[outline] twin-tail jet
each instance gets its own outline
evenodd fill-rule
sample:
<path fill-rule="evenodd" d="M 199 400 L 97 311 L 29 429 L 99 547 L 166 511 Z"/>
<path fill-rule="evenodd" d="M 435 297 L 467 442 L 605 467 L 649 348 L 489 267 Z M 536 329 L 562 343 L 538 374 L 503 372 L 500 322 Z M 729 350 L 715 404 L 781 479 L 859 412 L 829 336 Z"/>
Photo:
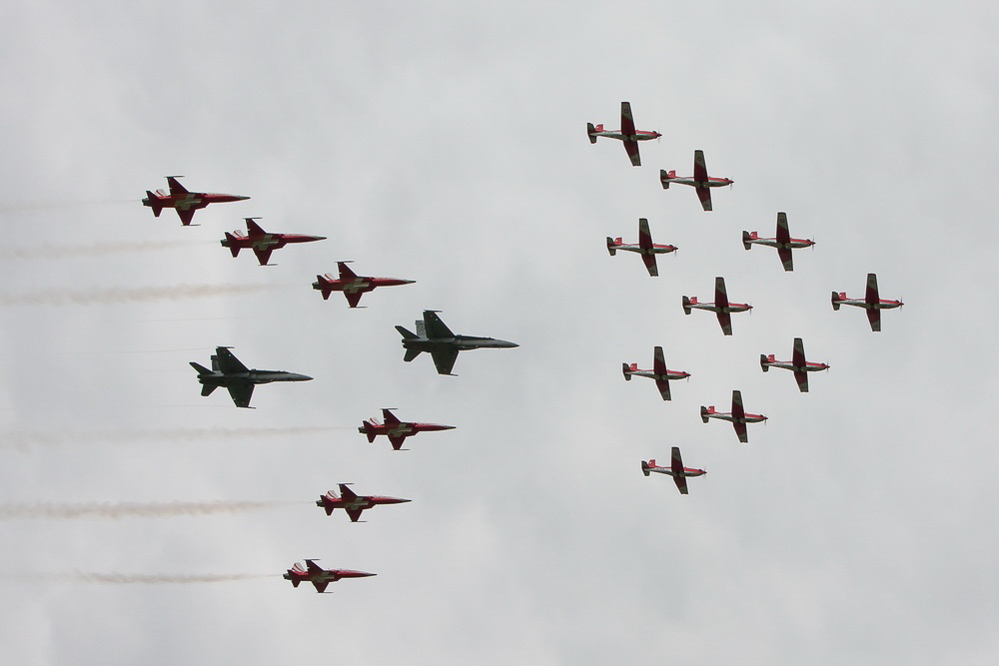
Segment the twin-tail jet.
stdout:
<path fill-rule="evenodd" d="M 621 130 L 605 130 L 603 124 L 594 125 L 590 123 L 587 124 L 587 133 L 591 144 L 595 144 L 598 137 L 603 137 L 621 140 L 633 166 L 641 166 L 638 142 L 657 139 L 663 135 L 656 131 L 644 131 L 636 130 L 631 109 L 629 102 L 621 102 Z"/>
<path fill-rule="evenodd" d="M 607 237 L 606 242 L 610 256 L 615 256 L 617 251 L 634 252 L 640 254 L 650 276 L 658 277 L 656 254 L 665 254 L 676 251 L 678 247 L 667 244 L 654 244 L 649 229 L 648 220 L 644 218 L 639 218 L 639 241 L 637 245 L 623 243 L 621 237 L 614 239 Z"/>
<path fill-rule="evenodd" d="M 750 232 L 742 231 L 742 241 L 745 249 L 750 250 L 753 245 L 761 245 L 776 248 L 785 271 L 793 271 L 792 250 L 815 246 L 815 241 L 808 239 L 796 239 L 791 237 L 785 212 L 777 212 L 776 238 L 760 238 L 757 231 Z"/>
<path fill-rule="evenodd" d="M 671 464 L 667 467 L 657 465 L 655 459 L 651 459 L 648 461 L 642 461 L 642 472 L 647 478 L 651 472 L 660 473 L 672 476 L 675 483 L 678 489 L 681 494 L 688 494 L 686 478 L 700 476 L 706 474 L 706 471 L 702 469 L 684 467 L 681 456 L 679 447 L 671 447 Z"/>
<path fill-rule="evenodd" d="M 630 381 L 633 376 L 647 377 L 654 379 L 663 400 L 667 401 L 671 400 L 669 380 L 687 379 L 691 374 L 684 371 L 668 370 L 664 358 L 663 348 L 657 345 L 654 349 L 654 361 L 652 370 L 640 370 L 637 363 L 628 364 L 622 363 L 622 370 L 625 380 Z"/>
<path fill-rule="evenodd" d="M 377 574 L 360 571 L 344 569 L 324 569 L 315 563 L 315 559 L 305 559 L 306 567 L 297 562 L 282 577 L 292 582 L 293 587 L 297 588 L 301 582 L 310 582 L 315 586 L 317 593 L 324 593 L 329 583 L 345 578 L 356 578 L 373 576 Z"/>
<path fill-rule="evenodd" d="M 325 509 L 327 516 L 332 515 L 334 509 L 341 508 L 345 510 L 352 522 L 357 522 L 364 510 L 378 505 L 404 503 L 412 501 L 408 499 L 382 496 L 357 495 L 344 483 L 339 484 L 340 496 L 331 490 L 317 500 L 316 505 Z"/>
<path fill-rule="evenodd" d="M 189 363 L 198 373 L 198 380 L 203 385 L 202 396 L 208 396 L 219 386 L 227 388 L 233 401 L 237 407 L 248 408 L 255 385 L 273 382 L 294 381 L 310 381 L 312 377 L 291 372 L 249 369 L 236 358 L 227 347 L 216 347 L 216 354 L 211 356 L 212 368 L 211 370 L 195 362 Z"/>
<path fill-rule="evenodd" d="M 707 423 L 709 419 L 714 418 L 732 422 L 740 442 L 748 443 L 747 423 L 754 423 L 766 421 L 767 417 L 761 414 L 754 414 L 745 412 L 740 391 L 734 389 L 732 399 L 732 412 L 717 412 L 714 406 L 707 407 L 701 406 L 700 415 L 703 423 Z"/>
<path fill-rule="evenodd" d="M 760 356 L 760 364 L 764 373 L 771 367 L 792 370 L 800 392 L 808 392 L 808 380 L 807 373 L 828 370 L 830 366 L 826 363 L 806 362 L 802 339 L 794 338 L 792 361 L 777 361 L 774 354 Z"/>
<path fill-rule="evenodd" d="M 455 428 L 455 426 L 430 423 L 412 422 L 406 422 L 402 421 L 392 413 L 390 409 L 382 409 L 384 423 L 380 423 L 375 419 L 365 420 L 357 430 L 361 433 L 366 435 L 369 443 L 373 443 L 377 435 L 386 435 L 395 451 L 401 450 L 404 440 L 409 436 L 415 435 L 421 432 L 449 430 Z"/>
<path fill-rule="evenodd" d="M 254 221 L 261 218 L 244 218 L 247 225 L 247 235 L 237 231 L 230 233 L 226 232 L 224 239 L 220 241 L 222 246 L 229 248 L 233 257 L 237 257 L 241 249 L 251 249 L 257 257 L 260 265 L 267 265 L 272 251 L 283 247 L 288 244 L 309 242 L 325 240 L 327 237 L 295 234 L 270 233 L 265 231 Z"/>
<path fill-rule="evenodd" d="M 484 348 L 514 348 L 520 346 L 515 343 L 487 337 L 456 335 L 446 326 L 433 310 L 424 310 L 423 320 L 416 320 L 415 325 L 417 330 L 415 334 L 401 326 L 394 327 L 402 336 L 402 344 L 405 349 L 404 361 L 410 362 L 423 352 L 427 352 L 431 354 L 438 373 L 449 376 L 460 351 Z"/>
<path fill-rule="evenodd" d="M 197 209 L 204 208 L 212 203 L 232 202 L 246 200 L 251 197 L 245 196 L 215 193 L 200 193 L 190 192 L 176 180 L 183 176 L 171 176 L 167 178 L 170 192 L 168 194 L 161 189 L 154 192 L 146 190 L 146 197 L 142 201 L 143 205 L 152 208 L 155 217 L 159 217 L 163 208 L 175 208 L 184 226 L 189 226 Z"/>
<path fill-rule="evenodd" d="M 842 304 L 865 308 L 872 332 L 881 332 L 881 323 L 880 310 L 899 308 L 905 304 L 900 300 L 881 299 L 879 295 L 876 274 L 868 273 L 867 284 L 865 299 L 851 299 L 847 297 L 845 292 L 832 292 L 832 307 L 837 312 Z"/>
<path fill-rule="evenodd" d="M 732 335 L 731 321 L 730 314 L 752 310 L 752 305 L 741 303 L 729 303 L 724 277 L 716 277 L 715 302 L 702 303 L 698 301 L 697 297 L 682 296 L 682 304 L 685 315 L 689 315 L 693 309 L 705 310 L 715 312 L 719 323 L 725 336 Z"/>
<path fill-rule="evenodd" d="M 356 308 L 362 295 L 373 290 L 378 287 L 411 284 L 416 281 L 403 279 L 359 276 L 352 271 L 346 264 L 350 262 L 337 262 L 340 278 L 336 278 L 329 274 L 323 275 L 317 275 L 317 281 L 312 284 L 314 289 L 321 291 L 324 300 L 327 300 L 333 291 L 341 291 L 347 299 L 350 308 Z"/>
<path fill-rule="evenodd" d="M 727 178 L 708 177 L 703 151 L 695 149 L 694 158 L 694 175 L 690 177 L 677 177 L 676 172 L 672 170 L 668 172 L 664 170 L 660 170 L 660 179 L 663 189 L 668 189 L 670 184 L 679 184 L 693 186 L 696 192 L 704 211 L 713 211 L 710 189 L 732 185 L 734 181 Z"/>

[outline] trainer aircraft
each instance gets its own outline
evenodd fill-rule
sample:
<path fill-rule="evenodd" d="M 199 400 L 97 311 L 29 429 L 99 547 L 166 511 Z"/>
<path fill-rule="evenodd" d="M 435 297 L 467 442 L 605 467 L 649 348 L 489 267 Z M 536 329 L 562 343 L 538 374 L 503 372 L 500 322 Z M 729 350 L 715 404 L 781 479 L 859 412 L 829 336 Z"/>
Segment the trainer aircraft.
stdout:
<path fill-rule="evenodd" d="M 590 123 L 587 124 L 587 133 L 591 144 L 595 144 L 598 137 L 610 138 L 622 141 L 633 166 L 641 166 L 638 142 L 659 139 L 662 135 L 656 131 L 646 131 L 636 130 L 630 103 L 625 101 L 621 103 L 621 130 L 605 130 L 603 124 L 594 125 Z"/>
<path fill-rule="evenodd" d="M 679 447 L 671 447 L 671 463 L 669 467 L 657 465 L 655 459 L 651 459 L 648 461 L 642 461 L 642 472 L 647 477 L 653 472 L 668 475 L 672 477 L 678 489 L 681 494 L 688 494 L 686 478 L 691 477 L 696 477 L 706 474 L 706 471 L 702 469 L 684 467 L 681 456 Z"/>
<path fill-rule="evenodd" d="M 872 332 L 881 332 L 881 310 L 899 308 L 905 304 L 900 300 L 880 299 L 876 274 L 869 273 L 867 279 L 867 287 L 864 299 L 849 299 L 845 292 L 832 292 L 832 308 L 837 312 L 842 304 L 864 308 L 867 313 Z"/>

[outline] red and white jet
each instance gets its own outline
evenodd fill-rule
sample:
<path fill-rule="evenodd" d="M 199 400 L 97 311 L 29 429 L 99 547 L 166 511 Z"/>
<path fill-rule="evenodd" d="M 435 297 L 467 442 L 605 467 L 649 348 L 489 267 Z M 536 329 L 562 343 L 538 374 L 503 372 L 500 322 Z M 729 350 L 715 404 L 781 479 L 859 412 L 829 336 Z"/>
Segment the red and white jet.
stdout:
<path fill-rule="evenodd" d="M 671 448 L 671 465 L 668 467 L 658 466 L 654 458 L 647 461 L 642 461 L 642 472 L 647 478 L 651 472 L 660 473 L 672 476 L 675 483 L 678 489 L 681 494 L 688 494 L 686 478 L 700 476 L 706 474 L 706 471 L 702 469 L 684 467 L 679 448 L 675 446 Z"/>
<path fill-rule="evenodd" d="M 638 142 L 657 139 L 663 135 L 656 131 L 642 131 L 636 130 L 629 102 L 621 102 L 621 130 L 605 130 L 603 124 L 594 125 L 590 123 L 587 124 L 587 132 L 591 144 L 595 144 L 598 137 L 603 137 L 621 140 L 633 166 L 641 166 Z"/>
<path fill-rule="evenodd" d="M 761 414 L 745 413 L 740 390 L 733 390 L 732 403 L 732 412 L 717 412 L 714 406 L 700 407 L 700 415 L 703 423 L 707 423 L 709 419 L 714 418 L 732 422 L 740 442 L 748 443 L 747 423 L 754 423 L 766 421 L 767 417 Z"/>
<path fill-rule="evenodd" d="M 688 298 L 685 294 L 682 298 L 682 304 L 685 315 L 689 315 L 693 309 L 705 310 L 715 312 L 724 335 L 728 336 L 732 335 L 731 321 L 730 314 L 752 310 L 752 305 L 741 303 L 730 303 L 728 300 L 724 277 L 716 277 L 715 302 L 702 303 L 695 297 Z"/>
<path fill-rule="evenodd" d="M 845 292 L 832 292 L 832 306 L 835 311 L 839 310 L 840 305 L 848 305 L 860 307 L 866 309 L 872 332 L 881 332 L 880 310 L 899 308 L 905 304 L 900 300 L 882 299 L 879 296 L 876 274 L 868 273 L 866 294 L 864 299 L 851 299 L 847 297 Z"/>
<path fill-rule="evenodd" d="M 727 178 L 717 178 L 708 176 L 704 158 L 703 151 L 695 149 L 694 158 L 694 175 L 690 177 L 677 177 L 674 170 L 668 171 L 660 170 L 660 178 L 663 189 L 668 189 L 671 183 L 693 186 L 696 192 L 704 211 L 713 211 L 710 189 L 732 185 L 734 181 Z"/>
<path fill-rule="evenodd" d="M 412 500 L 394 497 L 357 495 L 344 483 L 339 484 L 340 496 L 338 497 L 335 492 L 331 490 L 317 500 L 316 505 L 325 509 L 327 516 L 332 515 L 333 509 L 340 508 L 345 510 L 352 522 L 357 522 L 363 510 L 371 508 L 378 505 L 410 502 Z"/>
<path fill-rule="evenodd" d="M 250 199 L 250 197 L 245 196 L 215 193 L 198 193 L 190 192 L 175 179 L 183 176 L 172 176 L 167 178 L 170 191 L 168 195 L 164 190 L 158 190 L 154 193 L 147 190 L 146 197 L 142 201 L 143 205 L 152 208 L 155 217 L 159 217 L 163 208 L 175 208 L 184 226 L 190 225 L 196 210 L 203 208 L 212 203 L 232 202 Z"/>
<path fill-rule="evenodd" d="M 637 245 L 623 243 L 621 237 L 614 239 L 607 237 L 606 242 L 610 256 L 615 256 L 617 251 L 634 252 L 640 254 L 650 276 L 658 277 L 656 254 L 665 254 L 676 251 L 678 247 L 667 244 L 654 244 L 649 229 L 648 220 L 644 218 L 639 218 L 639 241 Z"/>
<path fill-rule="evenodd" d="M 786 215 L 784 212 L 777 212 L 777 219 L 776 238 L 760 238 L 757 231 L 750 232 L 742 231 L 742 241 L 746 250 L 750 250 L 753 244 L 757 244 L 776 248 L 785 271 L 793 271 L 792 250 L 813 247 L 815 242 L 809 239 L 797 239 L 790 236 Z"/>
<path fill-rule="evenodd" d="M 378 287 L 411 284 L 416 281 L 402 279 L 360 276 L 356 275 L 346 264 L 350 262 L 337 262 L 339 273 L 339 279 L 329 274 L 323 275 L 317 275 L 317 281 L 312 284 L 313 288 L 321 291 L 323 298 L 327 301 L 332 291 L 341 291 L 347 299 L 350 308 L 357 307 L 362 294 L 372 291 Z"/>
<path fill-rule="evenodd" d="M 374 418 L 363 421 L 363 425 L 358 428 L 359 432 L 367 436 L 369 443 L 373 443 L 376 437 L 383 434 L 387 436 L 394 450 L 402 450 L 401 447 L 406 437 L 427 431 L 438 431 L 452 429 L 456 426 L 429 423 L 411 422 L 404 422 L 400 420 L 388 409 L 382 409 L 384 424 L 380 423 Z"/>
<path fill-rule="evenodd" d="M 794 338 L 792 361 L 776 361 L 774 354 L 760 356 L 760 364 L 764 373 L 771 367 L 786 369 L 793 371 L 795 379 L 801 392 L 808 392 L 808 380 L 807 373 L 828 370 L 830 365 L 823 363 L 806 362 L 802 339 Z"/>
<path fill-rule="evenodd" d="M 671 400 L 669 380 L 687 379 L 691 374 L 684 371 L 668 370 L 664 358 L 662 346 L 654 346 L 654 362 L 652 370 L 640 370 L 637 363 L 628 364 L 623 362 L 622 369 L 625 380 L 630 381 L 633 376 L 653 378 L 664 401 Z"/>
<path fill-rule="evenodd" d="M 305 559 L 306 567 L 297 562 L 282 577 L 292 582 L 293 587 L 297 588 L 301 582 L 310 582 L 315 586 L 317 593 L 323 593 L 330 582 L 335 582 L 343 578 L 356 578 L 373 576 L 377 574 L 360 571 L 344 569 L 324 569 L 315 563 L 315 559 Z"/>
<path fill-rule="evenodd" d="M 250 249 L 255 253 L 260 265 L 267 265 L 272 251 L 281 248 L 290 243 L 301 243 L 325 240 L 327 237 L 295 234 L 269 233 L 265 231 L 254 221 L 261 218 L 244 218 L 247 225 L 247 235 L 237 231 L 230 233 L 226 232 L 224 239 L 220 241 L 222 246 L 229 248 L 233 257 L 237 257 L 241 249 Z"/>

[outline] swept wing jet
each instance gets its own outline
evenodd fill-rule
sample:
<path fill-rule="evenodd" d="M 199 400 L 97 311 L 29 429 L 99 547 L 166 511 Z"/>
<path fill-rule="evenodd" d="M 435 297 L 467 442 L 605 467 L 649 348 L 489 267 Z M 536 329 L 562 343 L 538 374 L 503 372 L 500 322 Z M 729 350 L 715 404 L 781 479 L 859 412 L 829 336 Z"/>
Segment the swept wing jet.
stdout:
<path fill-rule="evenodd" d="M 845 292 L 832 292 L 832 306 L 835 312 L 839 310 L 840 305 L 849 305 L 863 308 L 866 310 L 872 332 L 881 332 L 880 310 L 899 308 L 905 304 L 900 300 L 880 299 L 876 275 L 869 272 L 867 280 L 867 287 L 864 299 L 851 299 L 847 297 Z"/>
<path fill-rule="evenodd" d="M 384 423 L 379 423 L 376 419 L 364 420 L 358 431 L 367 436 L 369 443 L 373 442 L 378 435 L 386 435 L 394 450 L 400 450 L 405 439 L 409 436 L 428 431 L 454 430 L 455 426 L 430 423 L 412 422 L 403 422 L 387 408 L 382 410 Z"/>
<path fill-rule="evenodd" d="M 345 483 L 338 484 L 340 492 L 339 497 L 332 489 L 318 499 L 316 505 L 325 509 L 327 516 L 332 515 L 333 509 L 340 508 L 345 510 L 352 522 L 357 522 L 362 512 L 377 505 L 403 503 L 412 501 L 407 499 L 383 496 L 356 495 Z"/>
<path fill-rule="evenodd" d="M 757 231 L 750 232 L 742 231 L 742 241 L 746 250 L 750 250 L 753 245 L 761 245 L 776 248 L 785 271 L 793 271 L 792 250 L 815 246 L 814 241 L 809 239 L 796 239 L 791 237 L 785 212 L 777 212 L 776 238 L 760 238 Z"/>
<path fill-rule="evenodd" d="M 617 251 L 625 251 L 639 253 L 651 277 L 658 277 L 658 272 L 656 255 L 669 253 L 677 250 L 676 246 L 665 244 L 654 244 L 649 229 L 648 220 L 644 218 L 639 218 L 639 241 L 637 245 L 623 243 L 621 237 L 614 239 L 607 237 L 606 242 L 610 256 L 615 256 Z"/>
<path fill-rule="evenodd" d="M 675 171 L 660 170 L 660 179 L 663 189 L 668 189 L 670 184 L 682 184 L 694 187 L 704 211 L 712 211 L 711 188 L 722 187 L 732 185 L 734 181 L 727 178 L 708 177 L 703 151 L 695 149 L 694 158 L 694 175 L 690 177 L 677 177 Z"/>
<path fill-rule="evenodd" d="M 731 321 L 730 314 L 751 310 L 753 306 L 743 303 L 730 303 L 728 300 L 724 277 L 716 277 L 715 302 L 702 303 L 695 297 L 688 298 L 685 294 L 682 298 L 682 304 L 685 315 L 689 315 L 693 309 L 700 309 L 715 312 L 724 335 L 728 336 L 732 335 Z"/>
<path fill-rule="evenodd" d="M 479 337 L 454 334 L 443 322 L 433 310 L 424 310 L 423 320 L 416 320 L 415 325 L 417 330 L 415 334 L 401 326 L 394 327 L 402 336 L 402 344 L 405 349 L 404 361 L 410 362 L 423 352 L 430 353 L 439 374 L 450 375 L 459 351 L 483 348 L 512 348 L 520 346 L 515 343 L 487 337 Z"/>
<path fill-rule="evenodd" d="M 778 361 L 773 354 L 760 356 L 760 362 L 763 372 L 767 372 L 770 367 L 792 370 L 800 392 L 808 392 L 808 380 L 807 373 L 819 371 L 828 370 L 830 366 L 824 363 L 806 362 L 802 339 L 794 338 L 792 361 Z"/>
<path fill-rule="evenodd" d="M 329 583 L 345 578 L 355 578 L 373 576 L 377 574 L 360 571 L 343 569 L 324 569 L 315 563 L 315 559 L 305 559 L 306 567 L 297 562 L 282 577 L 291 581 L 296 589 L 302 581 L 310 582 L 315 586 L 317 593 L 324 593 Z"/>
<path fill-rule="evenodd" d="M 222 246 L 229 248 L 233 257 L 237 257 L 241 249 L 251 249 L 255 254 L 260 265 L 267 265 L 272 251 L 281 248 L 290 243 L 300 243 L 324 240 L 327 237 L 296 234 L 270 233 L 265 231 L 254 221 L 261 218 L 244 218 L 247 225 L 247 235 L 237 231 L 230 233 L 225 233 L 225 238 L 220 241 Z"/>
<path fill-rule="evenodd" d="M 245 196 L 216 193 L 200 193 L 190 192 L 176 180 L 183 176 L 171 176 L 167 178 L 170 192 L 168 194 L 161 189 L 154 192 L 146 190 L 146 196 L 142 201 L 143 205 L 152 208 L 155 217 L 159 217 L 163 208 L 175 208 L 184 226 L 190 225 L 196 210 L 203 208 L 212 203 L 230 202 L 246 200 L 251 197 Z"/>
<path fill-rule="evenodd" d="M 668 370 L 664 358 L 663 348 L 657 345 L 654 349 L 654 362 L 652 370 L 641 370 L 636 363 L 628 364 L 623 362 L 622 369 L 625 380 L 630 381 L 633 376 L 653 378 L 664 401 L 671 400 L 669 380 L 687 379 L 691 374 L 684 371 Z"/>
<path fill-rule="evenodd" d="M 661 138 L 662 134 L 656 131 L 642 131 L 636 130 L 629 102 L 621 102 L 621 130 L 605 130 L 603 123 L 596 126 L 590 123 L 587 124 L 587 133 L 591 144 L 596 143 L 598 137 L 603 137 L 621 140 L 633 166 L 641 166 L 638 142 Z"/>
<path fill-rule="evenodd" d="M 198 373 L 198 380 L 203 385 L 202 396 L 208 396 L 219 386 L 227 388 L 233 401 L 237 407 L 248 408 L 255 385 L 282 381 L 307 381 L 313 378 L 308 376 L 291 372 L 249 369 L 236 358 L 227 347 L 216 347 L 216 353 L 211 358 L 212 366 L 211 370 L 195 362 L 189 363 Z"/>
<path fill-rule="evenodd" d="M 714 418 L 732 422 L 740 442 L 748 444 L 747 423 L 755 423 L 768 420 L 763 414 L 754 414 L 745 412 L 740 391 L 734 389 L 732 399 L 732 412 L 716 412 L 714 405 L 707 407 L 701 406 L 700 413 L 703 423 L 707 423 L 709 419 Z"/>
<path fill-rule="evenodd" d="M 688 494 L 686 478 L 700 476 L 706 474 L 706 471 L 702 469 L 684 467 L 681 456 L 679 447 L 675 446 L 671 448 L 671 464 L 667 467 L 657 465 L 655 459 L 651 459 L 648 461 L 642 461 L 642 472 L 647 478 L 651 472 L 666 474 L 672 477 L 678 489 L 681 494 Z"/>
<path fill-rule="evenodd" d="M 416 281 L 402 279 L 377 277 L 359 276 L 348 267 L 346 262 L 337 262 L 340 278 L 336 278 L 329 274 L 323 275 L 317 275 L 317 281 L 312 284 L 313 288 L 321 291 L 323 297 L 326 301 L 334 290 L 342 292 L 348 301 L 349 307 L 353 308 L 357 307 L 362 294 L 372 291 L 378 287 L 411 284 Z"/>

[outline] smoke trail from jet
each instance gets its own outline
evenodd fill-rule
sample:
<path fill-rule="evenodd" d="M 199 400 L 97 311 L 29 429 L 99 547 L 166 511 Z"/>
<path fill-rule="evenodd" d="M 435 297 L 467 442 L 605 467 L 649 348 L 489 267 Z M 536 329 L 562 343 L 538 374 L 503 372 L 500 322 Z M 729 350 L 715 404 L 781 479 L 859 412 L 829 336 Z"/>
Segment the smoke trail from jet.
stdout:
<path fill-rule="evenodd" d="M 114 204 L 133 204 L 141 202 L 141 199 L 109 199 L 105 200 L 52 201 L 42 202 L 27 202 L 11 204 L 0 204 L 0 214 L 8 214 L 42 212 L 50 210 L 73 208 L 77 207 Z"/>
<path fill-rule="evenodd" d="M 43 519 L 66 520 L 95 518 L 116 520 L 124 518 L 166 518 L 184 516 L 190 517 L 246 513 L 301 503 L 289 501 L 231 501 L 177 502 L 103 502 L 81 503 L 36 503 L 0 504 L 0 521 L 24 519 Z"/>
<path fill-rule="evenodd" d="M 102 573 L 73 571 L 75 572 L 58 572 L 18 573 L 14 574 L 0 573 L 0 578 L 37 581 L 44 580 L 109 584 L 182 584 L 227 582 L 274 577 L 281 574 L 218 574 L 184 575 Z"/>
<path fill-rule="evenodd" d="M 188 441 L 201 441 L 209 439 L 240 439 L 267 438 L 319 433 L 355 428 L 326 426 L 322 427 L 303 427 L 259 428 L 168 428 L 144 430 L 111 430 L 65 431 L 14 430 L 0 431 L 0 445 L 25 450 L 33 446 L 53 446 L 84 443 L 114 443 L 119 444 Z"/>
<path fill-rule="evenodd" d="M 73 305 L 120 304 L 144 302 L 170 301 L 246 294 L 275 289 L 278 285 L 256 284 L 235 284 L 233 285 L 186 285 L 99 289 L 82 291 L 78 290 L 53 288 L 23 293 L 0 293 L 0 307 L 46 305 L 50 306 Z"/>
<path fill-rule="evenodd" d="M 184 241 L 137 242 L 118 242 L 83 244 L 49 244 L 32 247 L 16 248 L 7 247 L 0 250 L 0 260 L 59 260 L 83 257 L 100 256 L 127 253 L 143 252 L 194 246 L 197 242 L 186 240 Z"/>

